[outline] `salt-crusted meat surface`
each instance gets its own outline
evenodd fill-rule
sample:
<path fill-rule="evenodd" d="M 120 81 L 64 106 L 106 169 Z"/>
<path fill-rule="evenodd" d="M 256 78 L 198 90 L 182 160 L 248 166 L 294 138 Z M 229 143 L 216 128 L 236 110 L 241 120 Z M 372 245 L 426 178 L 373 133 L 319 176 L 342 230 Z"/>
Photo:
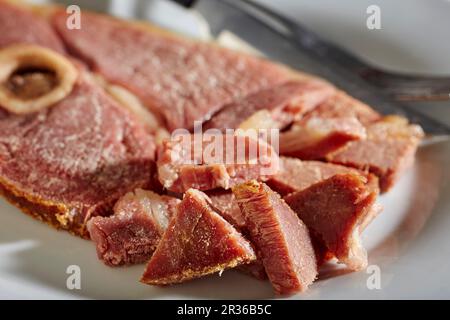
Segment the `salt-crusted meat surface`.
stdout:
<path fill-rule="evenodd" d="M 380 207 L 375 202 L 378 192 L 377 178 L 372 175 L 366 177 L 349 173 L 336 175 L 317 183 L 303 190 L 292 193 L 284 197 L 286 202 L 298 215 L 310 230 L 341 263 L 345 263 L 348 267 L 354 270 L 364 269 L 367 265 L 367 253 L 360 241 L 359 235 L 364 229 L 380 211 Z"/>
<path fill-rule="evenodd" d="M 339 165 L 317 161 L 303 161 L 295 158 L 281 157 L 280 160 L 280 171 L 266 182 L 271 188 L 282 195 L 286 195 L 293 192 L 303 190 L 318 182 L 320 182 L 336 174 L 349 173 L 360 174 L 364 174 L 364 173 L 356 169 Z"/>
<path fill-rule="evenodd" d="M 164 285 L 182 282 L 209 274 L 222 271 L 228 268 L 232 268 L 255 260 L 255 254 L 249 242 L 230 224 L 225 220 L 211 207 L 209 198 L 203 193 L 197 190 L 191 189 L 186 192 L 182 201 L 178 207 L 175 215 L 172 219 L 167 230 L 151 259 L 141 280 L 145 284 Z"/>
<path fill-rule="evenodd" d="M 315 279 L 317 275 L 317 267 L 315 255 L 308 230 L 306 226 L 280 197 L 280 196 L 264 184 L 254 180 L 249 182 L 235 186 L 233 190 L 246 221 L 246 225 L 249 231 L 251 240 L 261 253 L 263 265 L 276 293 L 281 294 L 290 294 L 300 291 L 304 291 Z"/>
<path fill-rule="evenodd" d="M 9 4 L 4 1 L 0 1 L 0 48 L 13 44 L 20 43 L 24 43 L 40 45 L 54 50 L 60 53 L 64 53 L 65 51 L 63 44 L 49 24 L 43 18 L 39 17 L 27 10 L 22 9 L 15 5 Z"/>
<path fill-rule="evenodd" d="M 176 207 L 180 200 L 167 196 L 161 196 L 151 191 L 147 191 L 138 189 L 133 192 L 128 193 L 117 202 L 114 209 L 114 215 L 107 217 L 95 217 L 89 220 L 87 227 L 91 238 L 96 244 L 97 253 L 99 258 L 107 265 L 114 266 L 128 264 L 134 264 L 147 262 L 153 253 L 167 227 Z"/>
<path fill-rule="evenodd" d="M 285 69 L 262 59 L 236 52 L 206 43 L 192 41 L 158 32 L 151 32 L 109 17 L 83 12 L 81 16 L 81 29 L 69 30 L 66 26 L 66 14 L 64 10 L 55 14 L 53 21 L 56 29 L 71 52 L 91 65 L 92 69 L 103 75 L 108 81 L 122 85 L 134 93 L 153 111 L 163 116 L 170 131 L 180 127 L 189 128 L 194 127 L 194 121 L 207 119 L 226 104 L 260 90 L 286 81 L 290 76 Z"/>
<path fill-rule="evenodd" d="M 211 204 L 221 215 L 226 220 L 239 230 L 245 228 L 245 220 L 241 212 L 234 195 L 230 190 L 223 190 L 219 189 L 206 192 L 211 200 Z"/>
<path fill-rule="evenodd" d="M 368 170 L 379 177 L 380 187 L 382 192 L 388 191 L 395 183 L 404 171 L 411 167 L 414 162 L 415 153 L 423 135 L 423 132 L 420 126 L 409 124 L 406 119 L 396 116 L 388 116 L 367 126 L 367 139 L 349 143 L 347 147 L 332 154 L 327 157 L 330 162 L 336 163 L 364 170 Z"/>
<path fill-rule="evenodd" d="M 280 135 L 280 154 L 307 160 L 325 159 L 329 155 L 340 150 L 345 148 L 349 142 L 363 140 L 366 138 L 366 131 L 363 125 L 354 117 L 327 118 L 315 117 L 307 117 L 294 124 L 290 130 Z"/>
<path fill-rule="evenodd" d="M 228 189 L 234 185 L 252 179 L 265 179 L 278 171 L 278 156 L 273 148 L 262 140 L 246 136 L 241 136 L 221 134 L 214 136 L 209 136 L 205 134 L 198 139 L 195 135 L 185 135 L 181 137 L 165 141 L 158 147 L 158 178 L 162 185 L 170 191 L 182 193 L 190 188 L 202 190 L 209 190 L 217 188 Z"/>
<path fill-rule="evenodd" d="M 291 81 L 260 91 L 231 103 L 227 105 L 207 122 L 204 126 L 205 129 L 216 128 L 223 130 L 228 129 L 236 129 L 250 117 L 258 111 L 265 110 L 269 112 L 269 115 L 276 124 L 276 128 L 282 128 L 289 124 L 295 119 L 301 117 L 301 115 L 323 102 L 333 94 L 334 89 L 331 85 L 317 81 L 308 81 Z"/>
<path fill-rule="evenodd" d="M 27 212 L 57 227 L 69 230 L 79 235 L 86 236 L 85 223 L 92 216 L 105 214 L 120 196 L 137 188 L 150 186 L 155 148 L 152 136 L 148 134 L 135 118 L 109 98 L 105 93 L 83 73 L 72 91 L 65 99 L 53 106 L 38 113 L 21 116 L 12 115 L 0 109 L 0 173 L 1 191 L 7 198 Z"/>
<path fill-rule="evenodd" d="M 341 91 L 337 91 L 334 95 L 315 108 L 305 116 L 304 121 L 314 117 L 325 118 L 355 118 L 364 125 L 368 125 L 372 122 L 380 119 L 381 115 L 370 107 L 362 102 Z"/>

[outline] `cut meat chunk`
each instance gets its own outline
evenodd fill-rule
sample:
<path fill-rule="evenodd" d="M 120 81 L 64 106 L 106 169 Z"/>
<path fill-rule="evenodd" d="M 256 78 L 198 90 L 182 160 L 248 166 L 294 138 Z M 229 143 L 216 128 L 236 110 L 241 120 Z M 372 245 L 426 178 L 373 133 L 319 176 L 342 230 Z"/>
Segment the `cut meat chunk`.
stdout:
<path fill-rule="evenodd" d="M 244 265 L 238 267 L 239 271 L 243 272 L 243 273 L 251 276 L 259 280 L 267 280 L 268 278 L 263 262 L 261 256 L 262 255 L 258 253 L 256 254 L 257 258 L 254 262 Z"/>
<path fill-rule="evenodd" d="M 135 94 L 155 113 L 162 115 L 170 131 L 180 127 L 192 129 L 195 121 L 204 121 L 227 104 L 265 88 L 271 87 L 286 81 L 292 76 L 287 69 L 259 58 L 205 43 L 192 41 L 111 18 L 86 12 L 81 13 L 81 22 L 82 28 L 70 30 L 66 27 L 66 12 L 61 10 L 54 15 L 53 21 L 56 29 L 71 52 L 89 64 L 93 70 L 99 73 L 112 83 L 121 85 Z"/>
<path fill-rule="evenodd" d="M 328 161 L 353 167 L 364 170 L 368 170 L 379 177 L 380 187 L 382 192 L 388 191 L 395 183 L 404 171 L 413 165 L 415 153 L 423 135 L 423 131 L 419 126 L 409 124 L 406 119 L 396 116 L 388 116 L 374 123 L 367 128 L 368 135 L 366 140 L 352 142 L 344 149 L 328 156 Z"/>
<path fill-rule="evenodd" d="M 0 109 L 0 191 L 9 200 L 27 213 L 56 227 L 68 230 L 75 234 L 87 237 L 86 223 L 92 216 L 108 214 L 116 200 L 126 193 L 135 189 L 150 187 L 154 166 L 155 145 L 152 138 L 132 115 L 112 101 L 87 75 L 81 74 L 71 93 L 59 103 L 43 111 L 22 116 L 12 115 Z"/>
<path fill-rule="evenodd" d="M 245 220 L 241 212 L 233 193 L 231 191 L 219 190 L 213 190 L 206 193 L 209 197 L 211 201 L 212 206 L 219 212 L 222 217 L 239 230 L 242 231 L 245 227 Z"/>
<path fill-rule="evenodd" d="M 280 171 L 266 182 L 272 189 L 284 196 L 290 193 L 303 190 L 318 182 L 320 182 L 336 174 L 350 173 L 357 174 L 365 174 L 359 170 L 339 165 L 315 161 L 302 161 L 298 159 L 286 157 L 280 157 Z"/>
<path fill-rule="evenodd" d="M 210 197 L 212 206 L 219 212 L 222 217 L 230 223 L 248 239 L 248 231 L 246 227 L 245 219 L 241 211 L 234 195 L 231 191 L 219 190 L 207 191 L 207 194 Z M 243 272 L 252 276 L 260 280 L 266 280 L 267 276 L 259 252 L 256 251 L 257 260 L 251 263 L 239 266 L 238 269 Z"/>
<path fill-rule="evenodd" d="M 340 262 L 346 264 L 351 270 L 361 270 L 367 266 L 367 254 L 360 241 L 359 237 L 361 232 L 380 211 L 380 207 L 375 202 L 378 192 L 377 178 L 370 174 L 367 178 L 360 175 L 348 174 L 339 174 L 315 184 L 306 189 L 291 194 L 284 197 L 286 202 L 298 215 L 311 231 L 328 249 Z"/>
<path fill-rule="evenodd" d="M 236 101 L 226 106 L 209 121 L 204 125 L 204 129 L 217 128 L 223 131 L 226 129 L 236 129 L 242 126 L 254 114 L 263 110 L 267 112 L 265 115 L 270 118 L 273 124 L 270 128 L 282 128 L 290 124 L 296 117 L 298 120 L 301 115 L 310 110 L 331 96 L 335 89 L 328 84 L 317 81 L 310 81 L 298 82 L 290 81 L 283 84 L 267 89 L 259 91 L 242 99 Z M 262 122 L 261 126 L 256 120 L 253 129 L 269 129 Z M 249 128 L 248 124 L 245 129 Z"/>
<path fill-rule="evenodd" d="M 27 10 L 25 10 L 16 5 L 10 4 L 6 1 L 0 1 L 0 28 L 1 32 L 0 37 L 0 48 L 8 46 L 12 44 L 23 43 L 39 45 L 49 48 L 60 53 L 64 53 L 65 51 L 63 44 L 47 21 Z"/>
<path fill-rule="evenodd" d="M 112 266 L 131 264 L 143 263 L 149 260 L 167 227 L 176 207 L 180 200 L 167 196 L 161 196 L 151 191 L 146 191 L 138 189 L 133 192 L 128 193 L 117 202 L 114 209 L 115 215 L 108 217 L 95 217 L 88 221 L 87 227 L 91 238 L 96 244 L 98 257 L 106 264 Z"/>
<path fill-rule="evenodd" d="M 289 294 L 305 290 L 315 279 L 317 275 L 317 267 L 315 255 L 308 230 L 304 224 L 280 197 L 280 196 L 263 183 L 254 180 L 249 182 L 235 186 L 233 192 L 237 199 L 242 212 L 245 217 L 247 226 L 252 241 L 261 253 L 263 264 L 276 293 L 281 294 Z"/>
<path fill-rule="evenodd" d="M 256 258 L 250 243 L 230 224 L 214 211 L 210 204 L 210 199 L 203 193 L 197 190 L 191 189 L 186 192 L 182 201 L 177 208 L 176 214 L 172 219 L 167 230 L 150 261 L 143 276 L 141 281 L 148 284 L 163 285 L 178 283 L 217 272 L 251 262 Z"/>
<path fill-rule="evenodd" d="M 357 140 L 364 140 L 366 137 L 366 130 L 356 118 L 326 118 L 310 117 L 297 123 L 288 131 L 280 135 L 280 154 L 298 158 L 306 160 L 323 159 L 328 155 L 341 149 L 346 146 L 349 142 Z"/>
<path fill-rule="evenodd" d="M 158 151 L 158 178 L 165 188 L 171 191 L 181 193 L 190 188 L 205 190 L 220 188 L 228 189 L 234 185 L 252 179 L 265 179 L 278 171 L 278 156 L 273 148 L 260 139 L 255 139 L 249 136 L 231 135 L 222 134 L 214 135 L 202 134 L 199 140 L 197 135 L 183 135 L 168 141 L 163 142 Z"/>
<path fill-rule="evenodd" d="M 381 118 L 380 114 L 367 105 L 351 97 L 342 91 L 338 91 L 336 94 L 315 108 L 305 116 L 305 120 L 316 117 L 323 118 L 355 118 L 365 126 Z"/>

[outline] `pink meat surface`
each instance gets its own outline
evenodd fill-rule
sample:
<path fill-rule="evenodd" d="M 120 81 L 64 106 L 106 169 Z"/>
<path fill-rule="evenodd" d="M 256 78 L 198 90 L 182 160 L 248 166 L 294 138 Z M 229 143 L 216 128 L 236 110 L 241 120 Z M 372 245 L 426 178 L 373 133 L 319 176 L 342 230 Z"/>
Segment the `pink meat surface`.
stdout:
<path fill-rule="evenodd" d="M 331 96 L 335 89 L 328 84 L 317 81 L 305 81 L 301 82 L 290 81 L 280 85 L 259 91 L 242 99 L 236 101 L 227 105 L 207 122 L 204 126 L 205 129 L 216 128 L 223 130 L 228 129 L 236 129 L 246 120 L 256 112 L 263 110 L 269 111 L 274 121 L 278 123 L 280 128 L 287 126 L 295 119 L 301 117 L 302 114 L 310 110 Z"/>
<path fill-rule="evenodd" d="M 265 270 L 277 294 L 290 294 L 300 291 L 304 291 L 315 279 L 317 275 L 317 267 L 315 255 L 309 232 L 306 226 L 280 197 L 280 196 L 264 184 L 253 180 L 249 182 L 235 186 L 233 192 L 237 199 L 242 212 L 245 218 L 252 242 L 260 252 Z"/>
<path fill-rule="evenodd" d="M 182 201 L 177 208 L 175 216 L 171 220 L 168 228 L 150 261 L 142 278 L 142 282 L 155 285 L 164 285 L 182 282 L 234 267 L 254 261 L 256 257 L 250 243 L 230 224 L 217 213 L 211 205 L 211 200 L 203 193 L 197 190 L 191 189 L 186 192 Z"/>
<path fill-rule="evenodd" d="M 65 51 L 63 44 L 48 22 L 27 10 L 25 10 L 15 5 L 10 4 L 4 1 L 0 1 L 0 48 L 13 44 L 20 43 L 25 43 L 38 45 L 50 48 L 60 53 L 64 53 Z"/>
<path fill-rule="evenodd" d="M 89 220 L 87 227 L 91 238 L 96 244 L 97 253 L 99 258 L 106 264 L 112 266 L 135 264 L 147 262 L 151 257 L 167 227 L 176 207 L 180 200 L 167 196 L 161 196 L 150 191 L 146 191 L 138 189 L 133 192 L 128 193 L 117 202 L 114 209 L 114 215 L 107 217 L 95 217 Z"/>
<path fill-rule="evenodd" d="M 368 132 L 366 140 L 351 142 L 346 148 L 328 156 L 328 160 L 331 162 L 353 167 L 364 170 L 368 170 L 379 177 L 381 191 L 385 192 L 392 188 L 404 171 L 411 167 L 414 162 L 414 156 L 423 135 L 423 131 L 419 126 L 409 124 L 406 119 L 395 116 L 388 116 L 368 126 L 367 131 Z"/>
<path fill-rule="evenodd" d="M 53 17 L 54 26 L 71 52 L 89 64 L 109 81 L 123 86 L 136 94 L 152 111 L 163 116 L 169 130 L 180 128 L 193 128 L 194 122 L 206 120 L 225 105 L 235 100 L 265 88 L 271 87 L 287 80 L 289 76 L 285 69 L 262 59 L 236 52 L 213 45 L 200 42 L 190 41 L 158 32 L 151 32 L 111 18 L 85 12 L 81 16 L 81 29 L 69 30 L 66 26 L 66 11 L 60 11 Z"/>
<path fill-rule="evenodd" d="M 201 136 L 199 141 L 194 135 L 185 135 L 181 138 L 163 142 L 158 151 L 158 178 L 162 185 L 170 191 L 182 193 L 190 188 L 205 190 L 220 188 L 228 189 L 234 185 L 252 179 L 265 179 L 278 171 L 278 156 L 273 148 L 260 139 L 255 139 L 248 136 L 237 136 L 220 134 L 211 139 L 206 135 Z"/>
<path fill-rule="evenodd" d="M 381 115 L 370 107 L 362 102 L 352 97 L 341 91 L 337 91 L 336 94 L 315 108 L 305 116 L 305 119 L 314 117 L 325 118 L 355 118 L 364 125 L 367 125 L 381 118 Z"/>
<path fill-rule="evenodd" d="M 284 197 L 286 202 L 298 215 L 317 239 L 320 246 L 321 242 L 340 262 L 346 264 L 350 269 L 357 270 L 364 269 L 367 265 L 367 253 L 360 241 L 359 235 L 380 211 L 380 207 L 374 203 L 379 191 L 376 177 L 369 174 L 368 178 L 353 174 L 339 174 L 315 184 L 306 189 L 292 193 Z"/>
<path fill-rule="evenodd" d="M 15 196 L 24 196 L 28 202 L 54 206 L 64 213 L 58 216 L 49 214 L 40 218 L 81 235 L 86 235 L 85 224 L 90 217 L 106 213 L 120 196 L 139 187 L 149 187 L 154 164 L 155 147 L 153 139 L 138 122 L 135 118 L 109 98 L 101 89 L 83 74 L 76 84 L 72 92 L 63 100 L 50 108 L 37 113 L 20 116 L 10 114 L 0 108 L 0 182 L 8 189 L 14 190 Z"/>
<path fill-rule="evenodd" d="M 306 160 L 312 160 L 325 159 L 328 155 L 338 151 L 346 147 L 349 142 L 363 140 L 366 138 L 366 131 L 363 125 L 355 118 L 350 117 L 334 118 L 329 118 L 309 117 L 298 122 L 288 131 L 281 134 L 280 139 L 280 154 L 288 156 L 295 157 Z"/>
<path fill-rule="evenodd" d="M 314 184 L 329 178 L 334 175 L 345 173 L 364 174 L 364 173 L 356 169 L 334 164 L 316 161 L 303 161 L 298 159 L 286 157 L 280 157 L 280 171 L 266 182 L 272 189 L 284 196 L 292 192 L 304 190 Z"/>
<path fill-rule="evenodd" d="M 205 193 L 210 197 L 212 206 L 220 213 L 222 217 L 230 223 L 239 230 L 245 229 L 245 220 L 241 212 L 233 193 L 231 191 L 219 190 L 212 190 Z"/>

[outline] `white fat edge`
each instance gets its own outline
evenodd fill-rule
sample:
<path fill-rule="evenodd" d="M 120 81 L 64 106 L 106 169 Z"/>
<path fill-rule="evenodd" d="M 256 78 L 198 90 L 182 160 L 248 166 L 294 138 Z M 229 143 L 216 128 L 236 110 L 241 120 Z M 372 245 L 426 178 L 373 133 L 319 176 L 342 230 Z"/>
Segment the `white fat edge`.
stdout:
<path fill-rule="evenodd" d="M 138 97 L 122 86 L 110 83 L 102 76 L 98 74 L 93 75 L 98 84 L 99 83 L 114 100 L 137 116 L 142 122 L 148 131 L 154 134 L 157 139 L 157 142 L 162 140 L 169 136 L 169 133 L 162 124 L 163 122 L 160 116 L 150 111 L 141 101 Z"/>
<path fill-rule="evenodd" d="M 290 130 L 286 132 L 280 134 L 280 139 L 279 150 L 282 155 L 285 152 L 291 151 L 293 149 L 299 149 L 303 148 L 308 147 L 317 143 L 324 138 L 325 138 L 328 133 L 316 128 L 311 128 L 299 126 L 295 126 Z"/>
<path fill-rule="evenodd" d="M 359 226 L 355 227 L 349 240 L 348 239 L 349 251 L 346 257 L 339 258 L 339 261 L 347 265 L 351 269 L 355 271 L 363 270 L 367 267 L 368 261 L 367 251 L 363 246 L 361 241 L 360 234 Z"/>
<path fill-rule="evenodd" d="M 264 56 L 264 54 L 239 37 L 233 33 L 227 30 L 221 31 L 216 40 L 218 44 L 226 48 L 238 51 L 256 56 Z"/>
<path fill-rule="evenodd" d="M 252 129 L 256 130 L 261 129 L 267 129 L 267 130 L 280 127 L 280 125 L 277 121 L 273 119 L 272 115 L 269 110 L 265 109 L 254 112 L 250 117 L 249 117 L 242 122 L 238 127 L 238 129 L 244 129 L 242 130 Z M 254 134 L 253 137 L 258 138 Z"/>
<path fill-rule="evenodd" d="M 167 228 L 169 220 L 168 215 L 168 205 L 160 195 L 150 190 L 136 189 L 133 194 L 130 195 L 128 201 L 138 201 L 140 206 L 143 210 L 144 213 L 152 217 L 155 222 L 160 226 L 161 230 L 165 230 Z"/>

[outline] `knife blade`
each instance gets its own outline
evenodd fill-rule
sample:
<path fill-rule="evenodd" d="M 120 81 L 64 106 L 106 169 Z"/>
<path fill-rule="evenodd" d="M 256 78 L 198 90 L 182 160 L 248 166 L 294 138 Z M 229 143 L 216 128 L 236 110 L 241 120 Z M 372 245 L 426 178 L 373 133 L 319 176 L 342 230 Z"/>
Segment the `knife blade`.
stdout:
<path fill-rule="evenodd" d="M 220 0 L 181 0 L 184 4 L 197 12 L 208 22 L 212 35 L 216 37 L 224 30 L 235 34 L 271 59 L 286 64 L 293 68 L 319 76 L 331 82 L 341 89 L 370 105 L 382 114 L 397 114 L 407 117 L 412 122 L 421 125 L 426 133 L 432 135 L 450 135 L 450 127 L 402 103 L 394 101 L 388 93 L 361 78 L 355 71 L 363 66 L 363 62 L 336 46 L 328 43 L 299 24 L 266 10 L 261 10 L 261 6 L 255 5 L 250 1 Z"/>

